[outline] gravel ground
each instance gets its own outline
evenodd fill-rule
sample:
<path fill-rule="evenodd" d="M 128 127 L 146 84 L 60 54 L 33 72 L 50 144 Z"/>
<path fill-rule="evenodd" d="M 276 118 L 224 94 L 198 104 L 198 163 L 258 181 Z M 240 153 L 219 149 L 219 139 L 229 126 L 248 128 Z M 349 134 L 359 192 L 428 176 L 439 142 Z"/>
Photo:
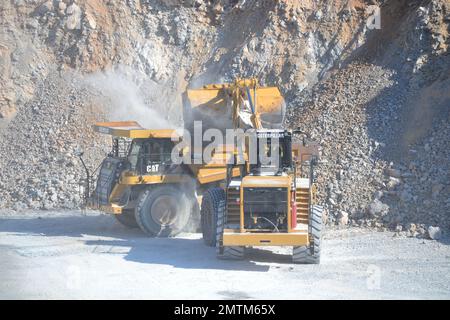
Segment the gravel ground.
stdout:
<path fill-rule="evenodd" d="M 150 299 L 292 299 L 450 299 L 450 239 L 446 238 L 436 241 L 413 238 L 399 237 L 390 232 L 375 232 L 357 228 L 328 230 L 325 236 L 321 265 L 295 265 L 290 263 L 289 248 L 259 249 L 248 249 L 246 261 L 221 261 L 216 259 L 214 249 L 204 246 L 200 234 L 186 234 L 170 239 L 147 238 L 140 231 L 125 229 L 110 216 L 91 212 L 69 211 L 57 212 L 45 211 L 33 212 L 19 216 L 3 211 L 0 216 L 0 299 L 90 299 L 94 298 L 121 299 L 141 298 Z"/>

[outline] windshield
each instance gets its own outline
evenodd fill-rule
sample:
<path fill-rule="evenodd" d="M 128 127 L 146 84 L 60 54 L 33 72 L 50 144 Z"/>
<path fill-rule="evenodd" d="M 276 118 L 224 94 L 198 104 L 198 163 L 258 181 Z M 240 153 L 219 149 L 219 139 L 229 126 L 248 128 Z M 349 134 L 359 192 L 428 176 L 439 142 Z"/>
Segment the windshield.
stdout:
<path fill-rule="evenodd" d="M 171 163 L 171 157 L 172 143 L 170 139 L 134 139 L 131 146 L 128 156 L 128 160 L 130 163 L 130 169 L 142 174 L 149 173 L 158 173 Z"/>
<path fill-rule="evenodd" d="M 141 144 L 140 141 L 133 140 L 128 157 L 128 161 L 130 162 L 131 167 L 130 169 L 134 171 L 136 170 L 136 166 L 138 161 L 139 153 L 141 148 Z"/>
<path fill-rule="evenodd" d="M 264 133 L 259 135 L 257 139 L 257 163 L 252 165 L 250 171 L 255 174 L 279 174 L 285 170 L 291 168 L 292 162 L 290 143 L 291 143 L 290 136 L 284 133 L 281 134 L 276 132 L 277 133 Z"/>

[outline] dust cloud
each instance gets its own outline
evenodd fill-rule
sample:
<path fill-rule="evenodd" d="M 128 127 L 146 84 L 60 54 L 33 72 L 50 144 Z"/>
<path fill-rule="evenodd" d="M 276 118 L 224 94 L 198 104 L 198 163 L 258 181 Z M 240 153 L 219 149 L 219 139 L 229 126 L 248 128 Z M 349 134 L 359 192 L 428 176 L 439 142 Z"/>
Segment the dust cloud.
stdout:
<path fill-rule="evenodd" d="M 179 129 L 181 120 L 179 116 L 181 109 L 181 105 L 179 96 L 181 96 L 180 89 L 177 83 L 164 83 L 160 84 L 146 78 L 146 76 L 126 67 L 120 67 L 113 70 L 93 73 L 84 77 L 84 83 L 93 89 L 98 95 L 94 98 L 94 102 L 104 111 L 106 116 L 109 121 L 136 121 L 144 127 L 154 129 Z"/>

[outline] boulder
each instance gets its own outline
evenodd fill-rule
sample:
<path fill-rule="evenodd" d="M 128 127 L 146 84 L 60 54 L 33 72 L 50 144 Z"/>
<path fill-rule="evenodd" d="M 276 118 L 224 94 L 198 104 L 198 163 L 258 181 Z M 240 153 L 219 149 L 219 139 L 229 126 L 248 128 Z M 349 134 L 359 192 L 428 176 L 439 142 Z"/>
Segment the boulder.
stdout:
<path fill-rule="evenodd" d="M 429 226 L 427 230 L 428 237 L 433 240 L 439 240 L 442 236 L 442 232 L 440 228 L 438 227 L 433 226 Z"/>
<path fill-rule="evenodd" d="M 376 199 L 368 206 L 367 211 L 369 215 L 374 217 L 377 216 L 383 216 L 387 214 L 389 210 L 389 206 L 388 205 L 381 202 L 380 200 Z"/>
<path fill-rule="evenodd" d="M 340 210 L 337 216 L 337 223 L 340 225 L 347 225 L 349 221 L 348 213 L 344 211 Z"/>
<path fill-rule="evenodd" d="M 74 3 L 67 7 L 66 12 L 67 16 L 66 21 L 66 28 L 69 30 L 76 30 L 81 29 L 81 15 L 82 13 L 80 7 Z"/>

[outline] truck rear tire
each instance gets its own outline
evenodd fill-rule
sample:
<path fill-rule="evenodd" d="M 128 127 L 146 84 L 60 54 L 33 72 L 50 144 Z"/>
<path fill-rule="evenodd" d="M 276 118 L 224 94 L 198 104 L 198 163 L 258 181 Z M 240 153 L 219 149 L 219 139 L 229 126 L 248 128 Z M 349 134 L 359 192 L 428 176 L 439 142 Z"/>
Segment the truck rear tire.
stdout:
<path fill-rule="evenodd" d="M 293 247 L 293 253 L 292 258 L 294 263 L 313 264 L 319 264 L 320 262 L 321 247 L 322 235 L 322 227 L 323 223 L 322 218 L 323 207 L 316 205 L 312 205 L 312 211 L 310 225 L 310 236 L 312 239 L 312 243 L 308 246 L 303 246 Z"/>
<path fill-rule="evenodd" d="M 225 200 L 221 200 L 219 204 L 218 209 L 216 235 L 216 254 L 218 259 L 227 260 L 240 260 L 244 258 L 244 254 L 245 246 L 223 246 L 223 236 L 225 220 Z"/>
<path fill-rule="evenodd" d="M 206 245 L 211 247 L 215 247 L 216 243 L 216 238 L 217 218 L 219 206 L 221 201 L 225 201 L 225 191 L 221 188 L 211 188 L 205 192 L 202 199 L 201 212 L 201 225 L 203 240 Z"/>
<path fill-rule="evenodd" d="M 135 214 L 136 220 L 139 226 L 143 231 L 151 236 L 158 237 L 171 237 L 176 235 L 181 232 L 189 220 L 192 202 L 189 199 L 189 195 L 175 187 L 166 185 L 145 189 L 139 196 L 135 210 Z"/>
<path fill-rule="evenodd" d="M 138 228 L 139 226 L 137 222 L 134 214 L 134 209 L 124 209 L 121 214 L 114 214 L 114 216 L 116 219 L 118 221 L 123 225 L 129 228 Z"/>

